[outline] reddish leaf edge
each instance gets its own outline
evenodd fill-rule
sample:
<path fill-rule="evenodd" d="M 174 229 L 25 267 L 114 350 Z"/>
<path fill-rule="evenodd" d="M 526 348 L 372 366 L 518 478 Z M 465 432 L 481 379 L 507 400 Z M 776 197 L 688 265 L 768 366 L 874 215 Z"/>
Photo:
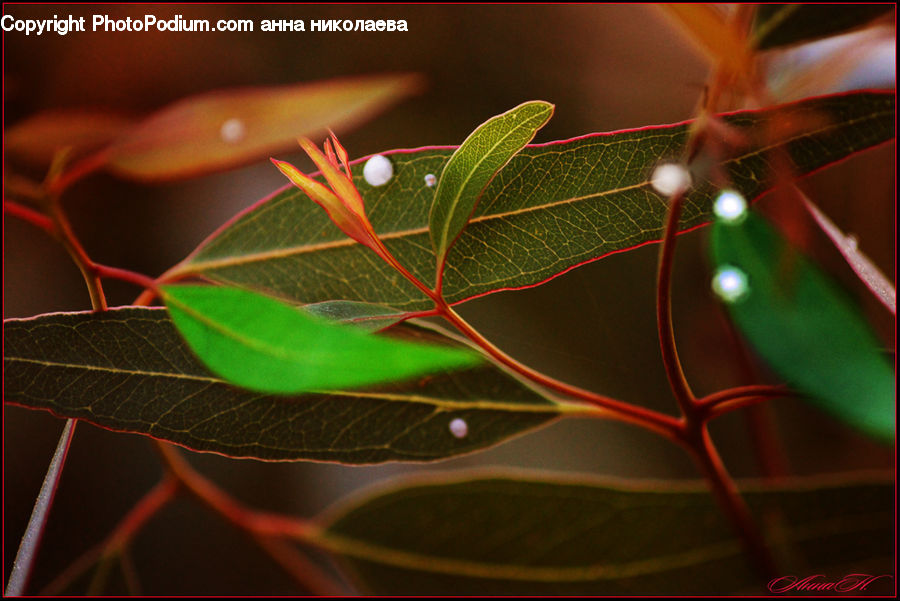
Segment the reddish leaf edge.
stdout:
<path fill-rule="evenodd" d="M 634 250 L 646 246 L 660 243 L 662 238 L 642 242 L 635 245 L 611 251 L 583 261 L 568 267 L 536 283 L 515 287 L 503 287 L 480 293 L 452 302 L 451 307 L 497 293 L 519 291 L 539 287 L 575 269 L 613 255 Z M 210 234 L 190 253 L 170 269 L 167 273 L 174 271 L 180 266 L 186 264 L 224 231 L 245 216 L 289 189 L 293 188 L 293 184 L 286 184 L 235 214 Z M 830 94 L 808 97 L 787 103 L 772 105 L 758 109 L 730 111 L 716 114 L 720 117 L 754 114 L 779 109 L 787 108 L 810 101 L 873 94 L 885 96 L 896 96 L 895 90 L 875 89 L 861 89 Z M 527 145 L 525 148 L 544 148 L 584 140 L 637 132 L 665 130 L 692 124 L 695 120 L 690 119 L 667 124 L 642 126 L 611 131 L 585 134 L 565 139 Z M 459 145 L 428 145 L 419 147 L 396 149 L 367 155 L 349 162 L 350 166 L 364 163 L 376 154 L 387 156 L 410 154 L 432 150 L 455 150 Z M 795 181 L 801 181 L 829 168 L 847 161 L 855 156 L 892 143 L 893 138 L 872 146 L 855 151 L 845 156 L 797 177 Z M 677 232 L 678 237 L 712 224 L 712 219 Z M 752 204 L 771 193 L 770 189 L 748 200 Z M 201 275 L 189 270 L 180 273 L 181 276 L 196 276 Z M 311 172 L 309 177 L 319 177 L 321 172 Z M 165 273 L 158 281 L 164 281 Z"/>

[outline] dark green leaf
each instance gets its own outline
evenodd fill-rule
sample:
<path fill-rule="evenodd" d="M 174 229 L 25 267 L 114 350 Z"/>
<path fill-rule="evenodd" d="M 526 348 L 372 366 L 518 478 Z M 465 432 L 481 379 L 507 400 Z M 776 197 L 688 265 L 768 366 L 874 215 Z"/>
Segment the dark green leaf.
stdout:
<path fill-rule="evenodd" d="M 681 154 L 689 125 L 680 124 L 583 137 L 568 141 L 525 147 L 487 187 L 468 225 L 449 252 L 443 292 L 450 303 L 501 290 L 536 285 L 582 263 L 660 239 L 666 210 L 665 200 L 652 191 L 647 180 L 659 160 Z M 364 246 L 354 243 L 332 224 L 323 210 L 295 188 L 289 186 L 227 223 L 170 274 L 199 274 L 217 281 L 248 287 L 301 303 L 340 299 L 383 304 L 405 311 L 430 309 L 434 304 Z M 422 281 L 435 281 L 435 257 L 428 234 L 429 212 L 435 189 L 426 185 L 424 176 L 440 174 L 454 150 L 451 146 L 385 153 L 392 162 L 395 176 L 377 189 L 364 182 L 361 160 L 351 169 L 373 225 L 395 256 Z M 815 113 L 821 126 L 806 134 L 796 132 L 776 146 L 787 147 L 800 173 L 806 173 L 893 138 L 895 94 L 859 93 L 813 99 L 776 109 L 786 116 L 799 118 Z M 748 198 L 755 198 L 769 188 L 767 150 L 755 146 L 724 164 L 735 185 Z M 689 194 L 683 215 L 682 230 L 710 221 L 713 187 L 703 184 Z M 755 140 L 756 132 L 766 130 L 772 109 L 737 113 L 725 119 Z"/>
<path fill-rule="evenodd" d="M 893 9 L 894 4 L 766 4 L 758 6 L 754 27 L 754 35 L 757 41 L 757 47 L 762 50 L 816 39 L 842 33 L 867 23 Z"/>
<path fill-rule="evenodd" d="M 103 154 L 110 169 L 121 175 L 141 180 L 166 180 L 193 176 L 235 167 L 293 146 L 298 136 L 310 136 L 325 132 L 329 128 L 342 128 L 356 125 L 418 88 L 418 78 L 409 74 L 351 78 L 273 88 L 253 88 L 217 91 L 184 99 L 154 114 L 132 131 L 116 140 Z"/>
<path fill-rule="evenodd" d="M 61 313 L 4 321 L 4 401 L 36 409 L 47 409 L 60 416 L 79 418 L 106 428 L 148 435 L 201 451 L 269 460 L 316 460 L 358 464 L 391 461 L 431 461 L 484 448 L 556 419 L 563 413 L 590 409 L 550 402 L 491 366 L 423 378 L 411 383 L 352 392 L 317 393 L 293 397 L 263 395 L 235 388 L 209 373 L 186 347 L 163 309 L 124 308 L 102 313 Z M 456 439 L 449 430 L 449 423 L 458 417 L 468 424 L 468 436 Z M 418 330 L 402 328 L 408 338 L 422 342 L 432 339 Z"/>
<path fill-rule="evenodd" d="M 402 485 L 368 495 L 328 517 L 316 541 L 323 547 L 344 558 L 365 590 L 380 595 L 448 594 L 453 595 L 594 594 L 600 595 L 765 593 L 765 589 L 747 563 L 740 546 L 707 489 L 680 485 L 628 486 L 495 475 Z M 837 579 L 852 572 L 880 575 L 891 569 L 894 545 L 894 485 L 887 479 L 842 484 L 809 482 L 777 488 L 747 490 L 745 498 L 767 532 L 784 575 L 826 574 Z M 890 578 L 883 578 L 881 585 L 894 586 Z"/>
<path fill-rule="evenodd" d="M 712 251 L 715 265 L 736 267 L 746 273 L 749 291 L 741 300 L 727 304 L 729 312 L 742 333 L 776 373 L 795 389 L 808 395 L 811 401 L 850 424 L 883 441 L 890 442 L 894 437 L 895 376 L 892 368 L 881 352 L 881 345 L 844 292 L 810 261 L 792 249 L 779 234 L 760 217 L 752 213 L 739 226 L 717 222 L 712 229 Z"/>
<path fill-rule="evenodd" d="M 532 140 L 537 132 L 552 117 L 554 106 L 548 102 L 534 101 L 522 104 L 489 120 L 477 128 L 455 151 L 440 174 L 430 215 L 429 226 L 433 248 L 436 252 L 438 265 L 442 264 L 447 252 L 464 228 L 485 188 L 504 165 L 527 144 Z"/>
<path fill-rule="evenodd" d="M 174 323 L 191 348 L 208 368 L 231 383 L 260 392 L 282 394 L 356 387 L 401 381 L 432 372 L 473 366 L 481 360 L 474 352 L 452 347 L 416 344 L 370 334 L 351 326 L 332 322 L 276 300 L 251 291 L 231 287 L 178 285 L 161 287 L 161 293 Z"/>

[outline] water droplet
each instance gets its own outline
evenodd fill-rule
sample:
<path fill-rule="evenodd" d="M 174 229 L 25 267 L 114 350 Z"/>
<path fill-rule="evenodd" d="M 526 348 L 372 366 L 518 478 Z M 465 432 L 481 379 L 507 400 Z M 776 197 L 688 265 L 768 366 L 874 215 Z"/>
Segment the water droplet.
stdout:
<path fill-rule="evenodd" d="M 426 186 L 430 187 L 434 187 L 436 185 L 437 179 L 435 175 L 430 173 L 424 176 L 426 177 L 424 178 Z"/>
<path fill-rule="evenodd" d="M 452 435 L 457 438 L 461 439 L 466 437 L 468 433 L 468 426 L 465 420 L 458 418 L 454 418 L 449 424 L 449 429 Z"/>
<path fill-rule="evenodd" d="M 747 275 L 743 271 L 736 267 L 730 266 L 723 266 L 718 269 L 713 278 L 712 285 L 713 291 L 724 301 L 730 303 L 738 302 L 744 299 L 750 292 Z"/>
<path fill-rule="evenodd" d="M 679 164 L 671 163 L 665 163 L 657 166 L 653 172 L 651 179 L 651 186 L 660 194 L 668 197 L 685 191 L 692 185 L 692 179 L 690 174 L 686 168 Z"/>
<path fill-rule="evenodd" d="M 225 121 L 220 128 L 220 136 L 222 140 L 228 143 L 236 143 L 241 141 L 246 135 L 246 127 L 243 121 L 237 118 L 232 118 Z"/>
<path fill-rule="evenodd" d="M 381 155 L 373 155 L 366 163 L 363 170 L 364 179 L 369 185 L 377 187 L 385 184 L 393 177 L 393 167 L 390 161 L 385 157 Z"/>
<path fill-rule="evenodd" d="M 723 222 L 736 225 L 740 223 L 746 218 L 747 212 L 747 203 L 743 196 L 737 191 L 729 189 L 724 189 L 717 197 L 714 203 L 714 212 Z"/>
<path fill-rule="evenodd" d="M 845 237 L 845 243 L 849 250 L 855 251 L 858 247 L 858 240 L 856 236 L 852 234 L 850 234 Z"/>

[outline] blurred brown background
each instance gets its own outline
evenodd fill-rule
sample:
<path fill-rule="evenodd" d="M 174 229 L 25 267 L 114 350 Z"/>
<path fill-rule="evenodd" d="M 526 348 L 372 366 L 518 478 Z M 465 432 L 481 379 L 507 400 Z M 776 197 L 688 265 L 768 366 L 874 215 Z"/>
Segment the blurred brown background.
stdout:
<path fill-rule="evenodd" d="M 401 19 L 408 20 L 409 32 L 138 33 L 4 34 L 4 128 L 43 109 L 88 106 L 141 115 L 187 95 L 224 87 L 285 84 L 367 73 L 418 72 L 428 81 L 424 92 L 341 138 L 353 157 L 398 147 L 460 143 L 477 124 L 528 99 L 544 99 L 557 104 L 556 115 L 535 140 L 541 142 L 595 132 L 689 119 L 707 74 L 707 64 L 653 7 L 645 6 L 90 6 L 33 6 L 4 4 L 4 13 L 23 18 L 97 14 L 222 19 L 279 19 Z M 491 339 L 523 361 L 576 384 L 673 413 L 675 408 L 659 358 L 654 314 L 655 245 L 594 262 L 534 290 L 497 294 L 465 305 L 461 311 Z M 632 477 L 697 477 L 687 456 L 656 436 L 619 423 L 569 420 L 486 452 L 438 464 L 353 467 L 311 463 L 267 464 L 192 453 L 191 462 L 243 500 L 266 509 L 311 515 L 364 483 L 411 471 L 509 465 Z M 267 160 L 242 169 L 169 185 L 139 185 L 98 174 L 76 185 L 64 199 L 76 230 L 93 259 L 156 276 L 183 257 L 224 220 L 284 183 Z M 159 462 L 144 439 L 79 424 L 30 589 L 34 592 L 106 533 L 160 476 Z M 133 552 L 145 594 L 295 593 L 294 586 L 244 537 L 185 499 L 166 509 L 137 540 Z M 852 160 L 803 184 L 811 196 L 889 275 L 894 273 L 894 148 L 892 144 Z M 709 291 L 704 230 L 681 237 L 674 281 L 675 325 L 688 377 L 699 393 L 742 382 L 720 315 Z M 42 233 L 14 219 L 4 219 L 4 318 L 91 308 L 85 286 L 66 254 Z M 4 582 L 63 422 L 47 414 L 12 407 L 4 408 Z M 892 465 L 893 451 L 873 445 L 798 401 L 773 403 L 790 464 L 797 473 L 808 474 Z M 743 417 L 732 414 L 714 425 L 714 435 L 734 476 L 758 475 Z M 821 257 L 865 304 L 890 350 L 894 348 L 892 318 L 868 298 L 832 249 L 821 243 Z M 111 280 L 105 287 L 111 306 L 130 303 L 138 290 Z"/>

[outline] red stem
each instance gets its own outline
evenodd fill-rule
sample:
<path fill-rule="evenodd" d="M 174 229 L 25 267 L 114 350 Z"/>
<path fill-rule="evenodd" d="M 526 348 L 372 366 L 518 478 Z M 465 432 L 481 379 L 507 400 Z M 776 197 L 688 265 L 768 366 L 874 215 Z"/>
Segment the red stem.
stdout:
<path fill-rule="evenodd" d="M 677 234 L 683 202 L 683 193 L 677 193 L 671 197 L 660 250 L 657 278 L 657 300 L 656 304 L 657 314 L 658 332 L 663 363 L 670 386 L 683 414 L 689 416 L 696 400 L 685 377 L 676 346 L 671 315 L 671 279 Z"/>
<path fill-rule="evenodd" d="M 444 300 L 440 299 L 437 309 L 443 317 L 449 321 L 467 337 L 500 363 L 534 382 L 567 396 L 590 403 L 609 412 L 610 417 L 645 427 L 661 433 L 672 440 L 678 440 L 682 429 L 680 420 L 664 414 L 627 403 L 567 384 L 536 371 L 519 362 L 498 348 L 459 316 Z"/>
<path fill-rule="evenodd" d="M 278 537 L 291 536 L 303 541 L 311 538 L 311 534 L 316 528 L 307 522 L 297 518 L 257 512 L 244 506 L 192 468 L 173 446 L 157 440 L 155 445 L 167 469 L 183 485 L 184 489 L 209 508 L 246 533 L 302 586 L 315 594 L 326 595 L 341 594 L 341 588 L 312 563 L 279 541 Z"/>
<path fill-rule="evenodd" d="M 716 500 L 739 534 L 746 549 L 757 570 L 767 583 L 778 576 L 777 568 L 745 502 L 725 467 L 710 437 L 705 423 L 692 428 L 686 439 L 687 445 L 701 470 L 706 476 Z"/>
<path fill-rule="evenodd" d="M 28 207 L 12 201 L 3 200 L 3 212 L 23 220 L 43 230 L 54 238 L 58 237 L 57 230 L 54 221 L 45 215 Z"/>
<path fill-rule="evenodd" d="M 134 284 L 149 291 L 152 291 L 155 295 L 157 285 L 155 280 L 145 275 L 139 273 L 124 269 L 117 268 L 95 263 L 93 267 L 94 272 L 100 277 L 113 278 Z"/>
<path fill-rule="evenodd" d="M 167 476 L 145 495 L 125 516 L 103 542 L 95 546 L 82 555 L 44 588 L 41 595 L 56 595 L 65 589 L 77 578 L 103 557 L 109 557 L 117 552 L 121 552 L 154 515 L 176 496 L 179 486 L 177 479 Z"/>
<path fill-rule="evenodd" d="M 697 401 L 697 406 L 707 411 L 720 404 L 747 397 L 754 397 L 773 398 L 787 396 L 791 394 L 789 390 L 783 387 L 764 385 L 751 385 L 731 388 L 711 394 Z"/>
<path fill-rule="evenodd" d="M 107 158 L 105 152 L 101 152 L 83 159 L 76 163 L 67 171 L 63 173 L 49 184 L 49 193 L 53 196 L 58 196 L 66 189 L 79 180 L 92 173 L 96 172 L 106 164 Z"/>

